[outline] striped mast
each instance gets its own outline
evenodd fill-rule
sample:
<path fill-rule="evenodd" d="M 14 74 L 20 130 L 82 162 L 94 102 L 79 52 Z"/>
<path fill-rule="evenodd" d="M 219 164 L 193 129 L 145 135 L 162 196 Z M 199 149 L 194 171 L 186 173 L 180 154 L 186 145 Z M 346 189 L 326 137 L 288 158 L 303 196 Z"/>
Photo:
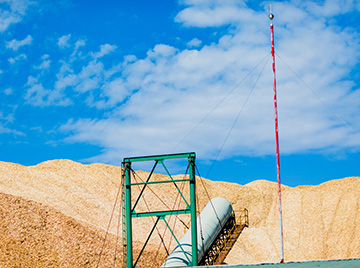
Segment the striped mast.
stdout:
<path fill-rule="evenodd" d="M 275 63 L 274 40 L 274 33 L 272 19 L 273 21 L 274 16 L 271 11 L 271 4 L 270 7 L 270 12 L 269 17 L 270 21 L 271 41 L 271 49 L 273 64 L 272 62 L 273 78 L 274 103 L 275 130 L 276 150 L 277 171 L 278 193 L 279 214 L 280 228 L 280 237 L 281 255 L 281 259 L 280 263 L 284 263 L 284 255 L 283 234 L 283 230 L 282 211 L 281 192 L 280 169 L 280 159 L 279 146 L 278 123 L 278 118 L 277 99 L 276 80 Z"/>

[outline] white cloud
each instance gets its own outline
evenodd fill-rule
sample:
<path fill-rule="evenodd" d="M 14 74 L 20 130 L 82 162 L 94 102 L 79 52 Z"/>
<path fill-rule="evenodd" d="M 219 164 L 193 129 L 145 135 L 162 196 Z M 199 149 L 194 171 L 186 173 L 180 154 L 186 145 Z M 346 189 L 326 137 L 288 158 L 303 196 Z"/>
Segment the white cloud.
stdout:
<path fill-rule="evenodd" d="M 202 159 L 211 158 L 216 154 L 256 81 L 265 61 L 229 96 L 223 101 L 229 92 L 270 52 L 269 20 L 264 12 L 252 10 L 233 1 L 203 1 L 187 0 L 184 4 L 191 5 L 178 14 L 176 20 L 188 27 L 215 27 L 229 24 L 233 25 L 217 41 L 198 50 L 187 49 L 183 50 L 164 44 L 159 44 L 149 51 L 144 59 L 129 57 L 117 68 L 108 71 L 100 61 L 91 61 L 77 74 L 67 74 L 77 93 L 84 94 L 97 90 L 98 94 L 89 94 L 88 104 L 100 108 L 114 108 L 105 114 L 107 118 L 71 120 L 59 129 L 71 134 L 67 142 L 88 142 L 104 148 L 104 153 L 91 160 L 116 163 L 126 156 L 196 150 Z M 354 7 L 342 8 L 321 13 L 310 6 L 312 2 L 302 1 L 300 7 L 291 2 L 274 3 L 274 12 L 283 16 L 275 17 L 276 51 L 327 104 L 356 130 L 360 129 L 360 90 L 349 74 L 360 60 L 358 30 L 345 28 L 335 24 L 328 14 L 341 14 Z M 309 152 L 320 153 L 350 149 L 359 150 L 358 138 L 341 123 L 297 78 L 277 56 L 278 96 L 281 151 L 287 154 Z M 272 154 L 274 150 L 272 81 L 271 62 L 268 61 L 264 71 L 257 83 L 224 148 L 222 156 L 244 155 L 253 156 Z M 109 50 L 104 49 L 96 53 L 100 56 Z M 183 139 L 194 126 L 198 126 L 187 137 Z"/>
<path fill-rule="evenodd" d="M 11 133 L 11 129 L 4 127 L 0 125 L 0 134 L 7 134 Z"/>
<path fill-rule="evenodd" d="M 86 45 L 86 44 L 85 40 L 81 39 L 79 39 L 75 44 L 75 50 L 79 50 L 77 49 L 79 48 Z"/>
<path fill-rule="evenodd" d="M 22 18 L 21 17 L 21 16 L 15 13 L 16 14 L 6 11 L 2 11 L 0 14 L 0 32 L 3 32 L 8 29 L 8 27 L 12 24 L 14 24 L 20 22 Z"/>
<path fill-rule="evenodd" d="M 63 64 L 61 68 L 59 73 L 57 75 L 57 80 L 55 83 L 55 88 L 59 90 L 63 90 L 70 86 L 75 86 L 78 82 L 78 77 L 72 73 L 72 71 L 69 67 L 64 61 Z"/>
<path fill-rule="evenodd" d="M 197 38 L 195 38 L 193 39 L 187 43 L 187 45 L 189 48 L 198 47 L 201 45 L 202 41 Z"/>
<path fill-rule="evenodd" d="M 78 53 L 79 48 L 84 46 L 86 45 L 86 41 L 82 39 L 80 39 L 76 41 L 74 50 L 72 54 L 71 55 L 72 60 L 75 60 L 75 56 L 78 55 L 80 55 L 79 51 Z"/>
<path fill-rule="evenodd" d="M 24 0 L 5 0 L 6 3 L 10 4 L 10 6 L 11 10 L 21 15 L 25 15 L 26 11 L 30 5 L 34 4 L 36 2 Z"/>
<path fill-rule="evenodd" d="M 102 63 L 95 60 L 90 62 L 87 66 L 83 67 L 81 71 L 78 75 L 79 83 L 76 85 L 75 90 L 79 92 L 84 93 L 95 89 L 100 88 L 100 83 L 102 80 L 103 70 L 104 68 Z"/>
<path fill-rule="evenodd" d="M 105 44 L 100 46 L 100 51 L 96 53 L 94 53 L 91 55 L 95 58 L 100 58 L 106 55 L 111 53 L 116 50 L 117 46 L 115 45 Z"/>
<path fill-rule="evenodd" d="M 19 41 L 15 39 L 12 40 L 8 42 L 6 42 L 6 48 L 9 48 L 15 51 L 16 51 L 21 47 L 26 45 L 30 45 L 31 44 L 33 39 L 32 39 L 31 35 L 29 35 L 24 39 Z"/>
<path fill-rule="evenodd" d="M 10 134 L 18 136 L 24 136 L 26 135 L 22 132 L 15 129 L 10 128 L 9 125 L 11 125 L 15 120 L 15 112 L 18 106 L 16 105 L 4 105 L 0 111 L 0 134 Z M 9 90 L 11 89 L 7 89 L 4 91 Z"/>
<path fill-rule="evenodd" d="M 241 1 L 185 1 L 185 4 L 190 5 L 190 7 L 184 9 L 178 13 L 174 21 L 181 23 L 185 26 L 190 27 L 194 26 L 197 27 L 217 27 L 228 24 L 237 24 L 242 21 L 242 22 L 247 21 L 245 22 L 252 21 L 249 19 L 255 19 L 258 14 L 254 11 L 250 9 L 246 8 L 245 4 Z"/>
<path fill-rule="evenodd" d="M 33 67 L 36 69 L 48 69 L 50 66 L 51 61 L 49 60 L 45 60 L 47 61 L 43 61 L 40 65 L 36 66 Z"/>
<path fill-rule="evenodd" d="M 61 36 L 58 40 L 58 43 L 57 43 L 60 48 L 63 48 L 70 47 L 70 44 L 68 43 L 71 36 L 71 34 L 67 34 L 69 35 L 65 35 Z"/>
<path fill-rule="evenodd" d="M 29 5 L 34 4 L 34 2 L 33 1 L 23 0 L 2 0 L 0 3 L 4 5 L 0 8 L 0 32 L 3 32 L 7 30 L 10 26 L 11 25 L 20 22 L 25 15 Z"/>
<path fill-rule="evenodd" d="M 75 56 L 79 54 L 78 49 L 79 51 L 79 48 L 84 46 L 86 45 L 86 41 L 83 39 L 79 39 L 74 43 L 76 44 L 72 44 L 69 42 L 71 37 L 71 34 L 67 34 L 69 35 L 64 35 L 59 38 L 57 44 L 61 49 L 68 48 L 73 46 L 74 48 L 74 49 L 71 55 L 72 60 L 75 60 Z"/>
<path fill-rule="evenodd" d="M 320 3 L 309 1 L 305 2 L 304 5 L 307 9 L 309 11 L 314 13 L 318 15 L 329 17 L 347 13 L 353 11 L 357 8 L 356 5 L 358 1 L 350 0 L 324 0 L 326 1 L 318 2 Z"/>
<path fill-rule="evenodd" d="M 67 106 L 72 104 L 72 101 L 67 97 L 65 95 L 62 89 L 58 89 L 56 88 L 52 90 L 45 89 L 39 79 L 33 76 L 29 76 L 26 86 L 27 86 L 25 97 L 24 97 L 28 104 L 34 106 L 38 106 L 42 107 L 54 105 L 55 106 Z"/>
<path fill-rule="evenodd" d="M 36 69 L 44 70 L 50 68 L 51 59 L 50 61 L 49 59 L 49 55 L 47 54 L 43 55 L 41 58 L 43 61 L 40 65 L 36 66 L 33 67 Z"/>
<path fill-rule="evenodd" d="M 17 130 L 6 127 L 0 125 L 0 134 L 13 134 L 19 136 L 24 136 L 26 135 L 22 132 L 21 131 L 17 131 Z"/>
<path fill-rule="evenodd" d="M 6 88 L 4 91 L 5 95 L 12 95 L 13 93 L 13 89 L 11 88 Z"/>
<path fill-rule="evenodd" d="M 72 104 L 69 98 L 65 97 L 65 89 L 70 88 L 78 94 L 88 94 L 87 103 L 90 106 L 95 106 L 105 108 L 109 106 L 109 104 L 102 101 L 99 102 L 92 99 L 93 91 L 100 91 L 102 87 L 108 87 L 110 92 L 114 87 L 115 81 L 107 82 L 108 77 L 115 73 L 116 66 L 113 69 L 105 70 L 103 63 L 95 59 L 88 62 L 78 73 L 74 73 L 72 66 L 74 60 L 80 60 L 73 57 L 73 53 L 68 61 L 60 61 L 62 64 L 58 73 L 56 76 L 57 79 L 54 84 L 53 90 L 45 89 L 40 81 L 40 77 L 36 78 L 30 75 L 26 85 L 28 88 L 25 97 L 28 103 L 34 106 L 48 106 L 52 105 L 65 106 Z M 50 62 L 48 54 L 42 57 L 43 63 L 33 68 L 37 69 L 42 69 L 49 66 Z M 126 62 L 134 61 L 136 58 L 131 56 L 126 58 Z M 86 45 L 82 41 L 79 46 Z M 110 103 L 117 103 L 113 101 Z"/>
<path fill-rule="evenodd" d="M 5 108 L 10 108 L 9 107 L 11 108 L 9 109 L 13 111 L 8 111 L 7 113 L 3 111 L 0 111 L 0 119 L 1 121 L 5 121 L 5 123 L 10 123 L 14 122 L 14 117 L 15 111 L 17 107 L 18 106 L 11 106 L 10 105 L 7 107 Z M 2 107 L 4 108 L 6 107 Z"/>
<path fill-rule="evenodd" d="M 14 58 L 9 58 L 8 61 L 11 65 L 12 63 L 12 65 L 21 60 L 25 60 L 27 58 L 26 54 L 23 53 Z"/>

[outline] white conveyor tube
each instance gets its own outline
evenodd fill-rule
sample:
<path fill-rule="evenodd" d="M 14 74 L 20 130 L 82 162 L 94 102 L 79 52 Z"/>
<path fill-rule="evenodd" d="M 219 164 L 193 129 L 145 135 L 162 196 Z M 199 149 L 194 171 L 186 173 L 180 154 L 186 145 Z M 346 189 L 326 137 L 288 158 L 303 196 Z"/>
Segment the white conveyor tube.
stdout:
<path fill-rule="evenodd" d="M 231 204 L 225 199 L 221 197 L 216 197 L 211 200 L 205 207 L 197 218 L 197 240 L 198 262 L 199 262 L 224 226 L 232 214 L 233 210 Z M 179 242 L 181 246 L 177 245 L 161 267 L 181 267 L 188 266 L 191 262 L 192 258 L 191 237 L 191 226 Z M 201 227 L 204 240 L 202 241 L 200 230 L 200 225 Z M 220 219 L 221 225 L 219 222 Z M 184 251 L 183 253 L 182 248 Z"/>

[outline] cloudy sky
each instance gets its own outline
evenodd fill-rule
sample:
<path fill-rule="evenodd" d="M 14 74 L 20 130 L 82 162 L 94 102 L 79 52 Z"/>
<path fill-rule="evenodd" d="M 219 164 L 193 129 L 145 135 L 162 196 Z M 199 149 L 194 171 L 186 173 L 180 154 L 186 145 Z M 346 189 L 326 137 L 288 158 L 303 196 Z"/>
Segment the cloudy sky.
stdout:
<path fill-rule="evenodd" d="M 97 162 L 120 165 L 123 157 L 195 151 L 197 155 L 197 162 L 201 176 L 207 178 L 244 184 L 257 179 L 276 180 L 273 98 L 270 37 L 269 2 L 232 0 L 176 0 L 90 1 L 0 0 L 0 57 L 1 104 L 0 111 L 1 161 L 30 165 L 53 159 L 69 159 L 85 163 Z M 273 1 L 279 116 L 279 124 L 282 182 L 287 185 L 318 184 L 327 180 L 360 175 L 360 65 L 360 1 L 340 0 L 316 1 L 294 0 L 290 1 Z"/>

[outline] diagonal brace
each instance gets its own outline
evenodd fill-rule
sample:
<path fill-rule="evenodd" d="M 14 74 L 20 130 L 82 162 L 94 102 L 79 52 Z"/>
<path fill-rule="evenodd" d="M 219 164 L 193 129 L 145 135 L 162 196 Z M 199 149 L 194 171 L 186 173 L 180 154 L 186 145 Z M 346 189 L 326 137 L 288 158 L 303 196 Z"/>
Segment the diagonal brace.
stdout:
<path fill-rule="evenodd" d="M 134 211 L 144 191 L 156 167 L 159 161 L 160 160 L 155 160 L 155 163 L 146 181 L 146 182 L 143 187 L 133 207 L 131 211 Z"/>
<path fill-rule="evenodd" d="M 178 240 L 170 227 L 164 217 L 162 219 L 165 223 L 167 227 L 176 241 L 178 245 L 182 251 L 189 262 L 189 263 L 191 262 L 183 248 Z"/>
<path fill-rule="evenodd" d="M 135 268 L 136 266 L 136 265 L 140 258 L 147 245 L 148 241 L 149 241 L 151 236 L 152 236 L 152 234 L 156 227 L 159 221 L 160 217 L 161 216 L 158 216 L 156 221 L 146 241 L 144 244 L 144 245 L 134 265 Z"/>
<path fill-rule="evenodd" d="M 162 160 L 161 163 L 167 173 L 171 180 L 171 182 L 172 180 L 174 184 L 180 194 L 182 198 L 186 204 L 188 208 L 190 207 L 188 203 L 181 192 L 177 185 L 172 177 L 170 173 L 163 162 Z"/>

